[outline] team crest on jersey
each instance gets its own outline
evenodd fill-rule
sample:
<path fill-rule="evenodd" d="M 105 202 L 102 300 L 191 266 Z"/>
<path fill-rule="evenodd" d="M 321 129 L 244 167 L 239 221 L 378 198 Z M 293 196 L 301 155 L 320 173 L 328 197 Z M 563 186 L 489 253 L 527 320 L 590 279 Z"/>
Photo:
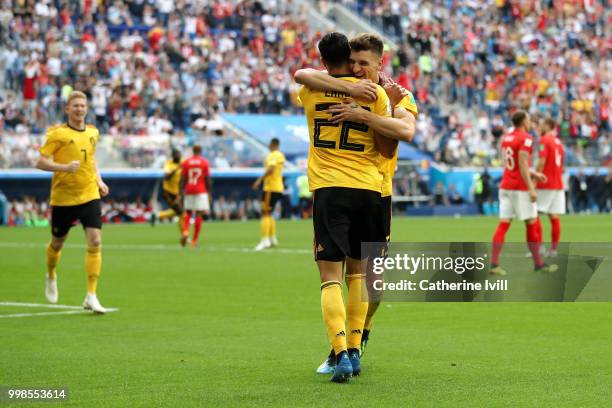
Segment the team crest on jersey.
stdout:
<path fill-rule="evenodd" d="M 532 145 L 532 139 L 528 138 L 526 139 L 525 140 L 524 145 L 527 147 L 531 147 Z"/>
<path fill-rule="evenodd" d="M 91 144 L 91 145 L 95 147 L 96 143 L 96 142 L 94 137 L 90 137 L 89 140 Z"/>

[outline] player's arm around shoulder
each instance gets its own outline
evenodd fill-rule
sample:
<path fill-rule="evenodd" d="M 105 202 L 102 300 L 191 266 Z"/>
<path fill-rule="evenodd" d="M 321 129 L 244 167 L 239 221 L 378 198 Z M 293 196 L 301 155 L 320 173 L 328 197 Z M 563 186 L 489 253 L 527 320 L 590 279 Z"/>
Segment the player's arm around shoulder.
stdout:
<path fill-rule="evenodd" d="M 372 81 L 365 79 L 353 82 L 336 78 L 328 74 L 327 71 L 312 69 L 314 68 L 304 68 L 296 71 L 294 75 L 294 81 L 310 89 L 318 91 L 333 91 L 347 94 L 356 99 L 361 99 L 370 102 L 376 100 L 377 97 L 376 86 Z"/>
<path fill-rule="evenodd" d="M 58 131 L 59 126 L 55 126 L 48 129 L 44 145 L 39 149 L 40 155 L 35 165 L 36 168 L 44 171 L 57 172 L 63 172 L 74 173 L 79 169 L 81 164 L 79 160 L 75 160 L 68 163 L 58 163 L 54 161 L 54 156 L 65 144 Z"/>

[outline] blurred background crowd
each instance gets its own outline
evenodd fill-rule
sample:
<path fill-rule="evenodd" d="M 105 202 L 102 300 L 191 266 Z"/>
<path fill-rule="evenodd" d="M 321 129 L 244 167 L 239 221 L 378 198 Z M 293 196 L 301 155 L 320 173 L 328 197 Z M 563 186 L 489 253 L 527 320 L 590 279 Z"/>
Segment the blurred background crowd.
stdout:
<path fill-rule="evenodd" d="M 102 132 L 121 139 L 116 143 L 132 167 L 147 167 L 156 164 L 157 151 L 130 148 L 136 142 L 122 140 L 123 135 L 172 135 L 181 139 L 197 130 L 216 137 L 224 134 L 218 116 L 224 112 L 289 114 L 301 112 L 295 97 L 297 88 L 291 77 L 297 68 L 321 66 L 315 44 L 321 33 L 309 28 L 304 9 L 311 4 L 276 0 L 124 0 L 2 0 L 0 11 L 0 168 L 28 167 L 38 142 L 29 136 L 43 134 L 49 125 L 63 120 L 61 106 L 73 88 L 85 91 L 90 99 L 90 119 Z M 415 146 L 431 155 L 434 160 L 452 165 L 497 165 L 496 142 L 508 125 L 507 114 L 514 108 L 523 108 L 536 115 L 550 115 L 558 121 L 560 136 L 568 146 L 567 165 L 609 164 L 611 158 L 610 128 L 612 16 L 606 0 L 433 0 L 344 0 L 340 2 L 382 30 L 399 45 L 397 51 L 385 54 L 385 70 L 414 94 L 420 109 Z M 221 166 L 239 166 L 249 159 L 221 149 L 213 155 Z M 324 15 L 332 2 L 321 0 L 315 4 Z"/>

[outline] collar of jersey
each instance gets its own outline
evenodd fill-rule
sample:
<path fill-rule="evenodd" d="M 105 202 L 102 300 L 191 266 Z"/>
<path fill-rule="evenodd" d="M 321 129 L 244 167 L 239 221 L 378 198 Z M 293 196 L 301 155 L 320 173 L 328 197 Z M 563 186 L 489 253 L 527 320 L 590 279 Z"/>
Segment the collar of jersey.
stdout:
<path fill-rule="evenodd" d="M 87 130 L 87 125 L 82 129 L 78 129 L 73 127 L 67 122 L 66 121 L 66 126 L 73 130 L 80 132 L 85 132 L 86 128 Z"/>
<path fill-rule="evenodd" d="M 354 74 L 331 74 L 329 75 L 335 78 L 349 77 L 353 77 L 356 78 Z"/>

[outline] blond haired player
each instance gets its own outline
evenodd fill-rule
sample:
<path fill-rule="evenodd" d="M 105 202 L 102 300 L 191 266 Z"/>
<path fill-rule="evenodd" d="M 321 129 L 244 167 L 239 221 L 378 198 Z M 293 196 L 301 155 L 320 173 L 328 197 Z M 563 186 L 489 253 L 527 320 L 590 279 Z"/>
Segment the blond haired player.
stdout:
<path fill-rule="evenodd" d="M 85 123 L 88 108 L 86 94 L 74 90 L 68 98 L 65 110 L 69 120 L 64 124 L 57 125 L 48 129 L 44 145 L 40 149 L 40 156 L 36 165 L 38 169 L 53 172 L 50 203 L 52 208 L 51 217 L 52 237 L 47 249 L 47 264 L 48 268 L 45 294 L 49 302 L 54 303 L 58 302 L 57 275 L 56 271 L 61 255 L 61 251 L 70 229 L 75 221 L 79 220 L 84 228 L 87 242 L 87 249 L 85 257 L 85 269 L 87 277 L 87 293 L 83 304 L 84 308 L 98 314 L 107 312 L 98 300 L 96 294 L 97 284 L 101 268 L 101 212 L 100 197 L 108 195 L 109 189 L 101 178 L 95 160 L 95 152 L 100 132 L 94 127 Z"/>
<path fill-rule="evenodd" d="M 277 138 L 272 138 L 269 144 L 269 148 L 270 152 L 265 159 L 265 173 L 253 183 L 253 189 L 257 190 L 263 182 L 262 212 L 260 221 L 261 229 L 261 240 L 254 250 L 260 251 L 279 244 L 276 235 L 276 224 L 272 213 L 277 202 L 281 199 L 284 188 L 282 172 L 285 161 L 285 155 L 279 150 L 280 142 Z"/>

